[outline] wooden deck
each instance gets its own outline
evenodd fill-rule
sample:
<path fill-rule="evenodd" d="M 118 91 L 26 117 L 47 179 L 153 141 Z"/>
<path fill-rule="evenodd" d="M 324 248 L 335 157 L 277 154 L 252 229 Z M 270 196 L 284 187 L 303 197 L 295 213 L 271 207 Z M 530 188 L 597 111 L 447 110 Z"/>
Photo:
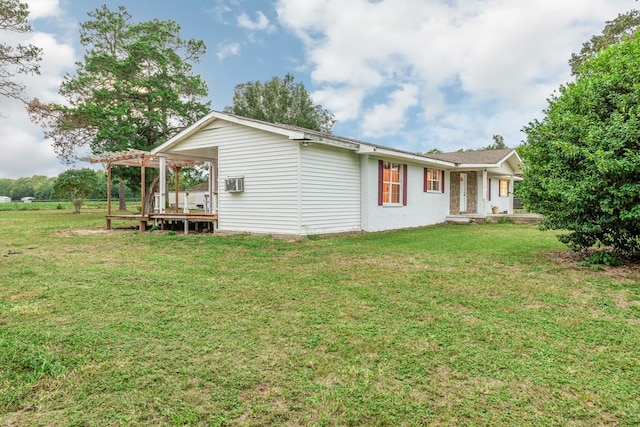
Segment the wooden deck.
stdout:
<path fill-rule="evenodd" d="M 149 215 L 150 219 L 163 230 L 167 227 L 173 228 L 178 223 L 182 223 L 185 235 L 189 233 L 189 224 L 192 222 L 197 229 L 199 223 L 206 223 L 210 225 L 209 231 L 213 232 L 217 228 L 218 214 L 202 213 L 155 213 Z"/>
<path fill-rule="evenodd" d="M 172 229 L 179 225 L 181 226 L 185 234 L 188 234 L 190 225 L 192 223 L 197 230 L 198 225 L 204 223 L 209 224 L 209 230 L 213 232 L 217 227 L 218 214 L 205 213 L 155 213 L 147 215 L 134 214 L 114 215 L 106 215 L 105 217 L 107 230 L 112 228 L 112 221 L 116 220 L 133 221 L 138 222 L 139 230 L 146 231 L 150 222 L 164 230 L 168 228 Z"/>

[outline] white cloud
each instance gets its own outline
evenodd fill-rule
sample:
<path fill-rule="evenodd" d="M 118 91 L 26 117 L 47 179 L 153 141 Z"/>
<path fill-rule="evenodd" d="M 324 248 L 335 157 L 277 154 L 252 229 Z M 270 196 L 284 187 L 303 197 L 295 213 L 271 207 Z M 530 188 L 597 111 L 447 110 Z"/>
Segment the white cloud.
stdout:
<path fill-rule="evenodd" d="M 59 17 L 61 13 L 59 2 L 59 0 L 22 0 L 29 5 L 29 18 L 33 20 L 34 19 L 53 17 Z"/>
<path fill-rule="evenodd" d="M 272 33 L 277 31 L 276 27 L 272 24 L 270 22 L 268 18 L 261 11 L 257 11 L 256 14 L 257 19 L 254 21 L 247 15 L 244 13 L 238 16 L 238 25 L 242 28 L 251 31 L 265 31 L 268 33 Z"/>
<path fill-rule="evenodd" d="M 231 8 L 219 0 L 217 0 L 214 6 L 206 10 L 206 13 L 211 14 L 217 22 L 224 24 L 228 24 L 227 20 L 225 15 L 231 12 Z"/>
<path fill-rule="evenodd" d="M 360 106 L 366 94 L 363 88 L 355 86 L 343 87 L 335 86 L 331 86 L 313 92 L 311 95 L 314 102 L 321 105 L 326 109 L 328 105 L 332 105 L 330 111 L 333 113 L 338 121 L 345 121 L 354 120 L 358 117 Z"/>
<path fill-rule="evenodd" d="M 220 61 L 221 61 L 230 56 L 240 56 L 241 46 L 238 42 L 232 42 L 230 43 L 226 42 L 224 43 L 220 43 L 217 47 L 216 55 Z"/>
<path fill-rule="evenodd" d="M 17 178 L 35 174 L 55 176 L 68 167 L 57 160 L 49 142 L 44 139 L 42 129 L 30 121 L 24 105 L 19 101 L 3 98 L 1 102 L 0 112 L 5 116 L 0 118 L 0 178 Z M 42 57 L 40 75 L 19 75 L 14 78 L 26 85 L 25 94 L 27 98 L 37 98 L 46 102 L 59 100 L 57 92 L 65 72 L 75 65 L 76 54 L 73 47 L 59 41 L 51 34 L 40 32 L 35 29 L 33 33 L 25 34 L 5 33 L 2 37 L 9 43 L 34 44 L 42 49 Z M 39 19 L 50 17 L 62 19 L 57 1 L 28 0 L 32 16 Z"/>
<path fill-rule="evenodd" d="M 385 104 L 377 104 L 365 112 L 362 124 L 362 134 L 367 137 L 388 135 L 400 131 L 407 121 L 406 115 L 409 108 L 418 104 L 418 87 L 410 84 L 405 84 L 389 96 L 389 102 Z"/>
<path fill-rule="evenodd" d="M 412 120 L 413 107 L 419 107 L 426 144 L 437 145 L 439 137 L 452 146 L 440 146 L 441 149 L 453 149 L 473 143 L 490 144 L 492 135 L 501 132 L 513 146 L 521 139 L 520 129 L 541 111 L 549 94 L 562 83 L 571 78 L 567 60 L 593 34 L 600 34 L 605 22 L 634 6 L 625 0 L 593 0 L 589 2 L 578 0 L 466 0 L 462 2 L 447 2 L 440 0 L 382 0 L 375 2 L 364 0 L 279 0 L 276 7 L 280 23 L 303 42 L 313 81 L 323 89 L 313 94 L 341 120 L 359 121 L 366 128 L 361 131 L 364 136 L 401 131 L 402 126 Z M 385 104 L 378 103 L 381 96 L 389 99 Z M 355 98 L 346 100 L 352 93 L 357 93 Z"/>

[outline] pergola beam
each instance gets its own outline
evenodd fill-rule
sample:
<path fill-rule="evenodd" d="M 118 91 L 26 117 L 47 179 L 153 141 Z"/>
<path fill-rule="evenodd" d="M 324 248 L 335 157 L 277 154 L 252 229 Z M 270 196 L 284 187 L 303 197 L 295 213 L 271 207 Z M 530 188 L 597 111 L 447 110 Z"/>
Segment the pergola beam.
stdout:
<path fill-rule="evenodd" d="M 160 156 L 145 151 L 134 149 L 128 149 L 128 150 L 116 152 L 107 152 L 100 154 L 81 158 L 80 160 L 92 163 L 100 163 L 112 165 L 137 166 L 143 166 L 154 168 L 160 168 Z M 206 161 L 172 157 L 166 157 L 166 166 L 171 168 L 202 165 Z"/>

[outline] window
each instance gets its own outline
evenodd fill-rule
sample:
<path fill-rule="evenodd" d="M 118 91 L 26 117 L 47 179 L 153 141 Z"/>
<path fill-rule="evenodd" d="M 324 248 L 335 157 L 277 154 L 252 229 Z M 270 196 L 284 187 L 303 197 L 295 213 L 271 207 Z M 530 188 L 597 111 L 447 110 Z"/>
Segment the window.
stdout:
<path fill-rule="evenodd" d="M 400 202 L 401 179 L 400 178 L 400 163 L 383 162 L 383 204 L 399 204 Z"/>
<path fill-rule="evenodd" d="M 499 197 L 508 197 L 509 195 L 509 180 L 501 179 L 499 181 Z"/>
<path fill-rule="evenodd" d="M 424 192 L 444 192 L 444 171 L 425 168 L 424 177 Z"/>
<path fill-rule="evenodd" d="M 378 205 L 407 205 L 407 187 L 406 183 L 407 177 L 407 165 L 379 160 L 379 174 Z"/>

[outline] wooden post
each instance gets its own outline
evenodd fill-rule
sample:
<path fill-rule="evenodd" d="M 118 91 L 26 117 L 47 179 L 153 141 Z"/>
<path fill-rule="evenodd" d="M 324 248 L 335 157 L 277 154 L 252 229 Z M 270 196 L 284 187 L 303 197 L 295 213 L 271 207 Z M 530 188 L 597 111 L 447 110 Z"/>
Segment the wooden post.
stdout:
<path fill-rule="evenodd" d="M 145 167 L 144 162 L 141 167 L 141 210 L 140 231 L 146 231 L 146 221 L 145 217 L 146 213 L 146 184 Z"/>
<path fill-rule="evenodd" d="M 107 162 L 107 210 L 106 225 L 106 229 L 109 230 L 111 229 L 111 217 L 110 219 L 111 211 L 111 162 Z"/>
<path fill-rule="evenodd" d="M 159 161 L 159 186 L 160 200 L 160 204 L 158 212 L 164 214 L 167 201 L 166 199 L 168 195 L 166 181 L 166 162 L 167 158 L 163 155 L 160 155 L 158 159 Z"/>
<path fill-rule="evenodd" d="M 176 167 L 174 168 L 175 180 L 175 212 L 178 213 L 179 211 L 179 173 L 181 169 L 180 167 Z"/>
<path fill-rule="evenodd" d="M 111 164 L 109 161 L 107 164 L 107 215 L 111 215 L 111 168 Z"/>

